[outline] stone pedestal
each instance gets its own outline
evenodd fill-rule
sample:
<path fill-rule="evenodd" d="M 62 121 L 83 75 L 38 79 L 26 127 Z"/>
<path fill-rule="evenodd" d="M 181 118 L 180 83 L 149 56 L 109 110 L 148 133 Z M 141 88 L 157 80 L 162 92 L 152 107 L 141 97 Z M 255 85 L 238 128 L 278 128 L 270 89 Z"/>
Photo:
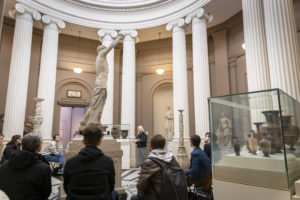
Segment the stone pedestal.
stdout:
<path fill-rule="evenodd" d="M 103 152 L 106 155 L 112 158 L 115 166 L 115 174 L 116 172 L 115 179 L 115 187 L 116 191 L 120 194 L 124 194 L 125 192 L 124 188 L 122 188 L 121 183 L 121 175 L 122 157 L 123 153 L 121 149 L 121 144 L 116 140 L 105 137 L 104 137 L 100 146 L 99 147 Z M 77 154 L 84 146 L 82 143 L 83 137 L 84 136 L 78 135 L 68 144 L 68 145 L 65 151 L 66 153 L 65 155 L 67 159 Z"/>
<path fill-rule="evenodd" d="M 130 144 L 129 139 L 117 139 L 117 142 L 119 142 L 121 146 L 121 150 L 123 151 L 122 162 L 122 170 L 126 169 L 130 169 Z"/>

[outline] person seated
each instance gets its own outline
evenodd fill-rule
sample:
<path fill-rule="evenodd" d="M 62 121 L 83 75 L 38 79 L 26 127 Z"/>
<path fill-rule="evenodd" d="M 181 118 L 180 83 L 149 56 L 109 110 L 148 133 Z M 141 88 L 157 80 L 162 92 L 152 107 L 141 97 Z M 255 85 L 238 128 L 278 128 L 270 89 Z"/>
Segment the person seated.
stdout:
<path fill-rule="evenodd" d="M 48 199 L 52 189 L 51 182 L 51 170 L 49 164 L 43 156 L 39 153 L 42 147 L 42 138 L 39 134 L 30 133 L 25 135 L 22 141 L 22 150 L 12 152 L 10 160 L 2 165 L 0 168 L 0 188 L 10 199 L 17 200 L 23 200 L 27 199 L 36 200 L 44 200 Z"/>
<path fill-rule="evenodd" d="M 52 162 L 58 163 L 60 164 L 60 168 L 63 168 L 65 161 L 63 152 L 63 148 L 61 143 L 61 139 L 59 134 L 55 134 L 53 137 L 53 141 L 52 141 L 43 149 L 42 154 L 46 159 L 47 161 Z"/>
<path fill-rule="evenodd" d="M 191 153 L 190 166 L 188 170 L 186 172 L 187 179 L 187 183 L 189 186 L 193 184 L 198 187 L 203 187 L 204 190 L 207 191 L 211 188 L 212 178 L 211 162 L 210 161 L 206 154 L 203 152 L 199 146 L 201 142 L 201 138 L 197 135 L 194 135 L 190 137 L 190 144 L 193 150 Z"/>
<path fill-rule="evenodd" d="M 205 142 L 204 147 L 204 151 L 208 158 L 211 160 L 211 149 L 210 136 L 210 132 L 206 132 L 205 135 L 204 144 Z"/>
<path fill-rule="evenodd" d="M 151 151 L 146 159 L 141 166 L 141 170 L 139 178 L 137 185 L 138 194 L 132 196 L 130 200 L 142 200 L 146 199 L 153 200 L 158 200 L 161 193 L 162 184 L 163 180 L 163 174 L 162 167 L 158 163 L 150 158 L 154 158 L 162 161 L 168 164 L 179 166 L 177 162 L 172 153 L 165 151 L 164 148 L 166 143 L 165 139 L 162 135 L 158 134 L 158 135 L 153 136 L 150 143 L 151 147 Z"/>
<path fill-rule="evenodd" d="M 110 200 L 118 198 L 118 193 L 114 190 L 115 182 L 115 169 L 114 164 L 112 159 L 104 154 L 98 147 L 102 143 L 103 133 L 99 128 L 95 126 L 89 126 L 83 130 L 83 140 L 82 142 L 85 146 L 78 154 L 71 158 L 67 160 L 65 166 L 63 175 L 64 181 L 64 189 L 67 195 L 67 200 L 71 199 Z"/>
<path fill-rule="evenodd" d="M 14 135 L 13 137 L 12 135 L 11 141 L 7 143 L 2 156 L 0 163 L 1 165 L 8 161 L 11 157 L 11 155 L 13 151 L 17 151 L 20 150 L 21 146 L 21 142 L 22 140 L 21 135 Z"/>

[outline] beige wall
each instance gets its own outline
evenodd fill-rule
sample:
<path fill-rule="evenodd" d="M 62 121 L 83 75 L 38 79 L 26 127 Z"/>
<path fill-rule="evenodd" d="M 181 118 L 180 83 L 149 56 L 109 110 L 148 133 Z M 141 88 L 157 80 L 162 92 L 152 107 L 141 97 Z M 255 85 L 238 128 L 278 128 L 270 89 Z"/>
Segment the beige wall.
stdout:
<path fill-rule="evenodd" d="M 210 70 L 211 96 L 223 94 L 247 92 L 247 77 L 246 70 L 245 53 L 241 46 L 244 41 L 242 17 L 242 13 L 240 12 L 227 21 L 208 30 L 208 39 Z M 94 70 L 94 64 L 96 56 L 96 48 L 101 42 L 92 40 L 64 35 L 60 35 L 59 44 L 55 102 L 62 99 L 68 101 L 78 101 L 79 103 L 90 102 L 95 77 Z M 153 100 L 155 90 L 163 84 L 167 83 L 172 84 L 172 38 L 159 40 L 136 44 L 136 72 L 137 76 L 136 89 L 136 125 L 142 124 L 147 131 L 152 135 L 154 131 L 153 112 Z M 4 113 L 12 45 L 14 25 L 14 21 L 5 17 L 4 22 L 0 53 L 0 113 Z M 42 40 L 42 30 L 34 30 L 33 37 L 27 105 L 26 116 L 34 114 L 34 103 L 31 99 L 36 96 L 37 91 L 38 75 L 40 60 Z M 115 55 L 115 74 L 114 123 L 120 123 L 120 112 L 122 80 L 122 44 L 116 48 Z M 190 117 L 190 134 L 194 134 L 194 117 L 192 55 L 192 39 L 191 35 L 187 35 L 187 56 L 188 78 L 189 109 Z M 81 99 L 68 99 L 65 91 L 69 89 L 82 91 L 83 95 Z M 295 1 L 295 12 L 298 30 L 298 37 L 300 42 L 300 1 Z M 53 132 L 58 132 L 59 120 L 59 105 L 55 104 Z M 226 35 L 215 45 L 213 35 L 221 30 L 226 30 Z M 71 70 L 75 65 L 83 68 L 85 72 L 81 74 L 75 74 Z M 167 71 L 162 75 L 158 75 L 154 72 L 158 67 L 162 67 Z M 226 82 L 228 88 L 222 90 L 219 85 Z M 218 64 L 215 60 L 221 57 L 215 55 L 221 55 L 223 62 Z M 221 43 L 223 46 L 221 52 L 217 52 Z M 162 96 L 169 95 L 168 98 L 171 102 L 170 94 L 161 94 Z M 218 69 L 221 63 L 222 70 Z M 228 75 L 224 76 L 224 70 Z"/>

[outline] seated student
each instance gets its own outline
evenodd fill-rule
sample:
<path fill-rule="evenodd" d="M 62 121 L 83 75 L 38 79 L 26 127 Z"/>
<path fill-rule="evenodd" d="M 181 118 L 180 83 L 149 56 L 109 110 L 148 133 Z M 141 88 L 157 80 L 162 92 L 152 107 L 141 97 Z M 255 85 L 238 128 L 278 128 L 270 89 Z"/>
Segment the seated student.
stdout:
<path fill-rule="evenodd" d="M 191 153 L 190 166 L 188 170 L 186 172 L 188 185 L 190 185 L 194 184 L 198 186 L 202 186 L 205 190 L 209 190 L 211 186 L 212 178 L 211 162 L 210 161 L 206 155 L 200 148 L 199 146 L 201 142 L 201 138 L 197 135 L 194 135 L 190 137 L 190 143 L 193 150 Z"/>
<path fill-rule="evenodd" d="M 153 158 L 175 167 L 179 167 L 177 162 L 172 153 L 165 151 L 164 149 L 166 142 L 163 136 L 158 134 L 152 137 L 150 146 L 152 150 L 149 154 L 148 158 L 145 160 L 141 166 L 141 171 L 137 185 L 138 194 L 132 196 L 130 200 L 157 200 L 163 198 L 161 197 L 163 186 L 162 188 L 163 178 L 163 170 L 161 165 L 157 161 L 153 160 Z M 185 188 L 187 188 L 185 180 L 182 181 Z M 184 173 L 183 176 L 184 179 Z"/>
<path fill-rule="evenodd" d="M 209 159 L 211 160 L 211 147 L 210 136 L 210 132 L 206 132 L 205 135 L 204 144 L 205 142 L 204 147 L 204 151 Z"/>
<path fill-rule="evenodd" d="M 20 150 L 21 146 L 21 142 L 22 140 L 21 135 L 14 135 L 13 137 L 12 135 L 11 141 L 7 143 L 5 148 L 1 159 L 0 164 L 3 164 L 9 160 L 13 151 L 15 151 Z"/>
<path fill-rule="evenodd" d="M 53 141 L 52 141 L 43 149 L 42 154 L 49 162 L 53 162 L 60 163 L 60 164 L 61 169 L 64 165 L 65 159 L 64 160 L 63 148 L 61 142 L 60 136 L 59 134 L 55 134 L 53 137 Z"/>
<path fill-rule="evenodd" d="M 103 136 L 103 132 L 97 127 L 91 126 L 83 129 L 83 141 L 82 141 L 85 146 L 78 154 L 68 160 L 65 165 L 63 177 L 64 177 L 64 189 L 67 195 L 67 200 L 74 199 L 105 200 L 109 200 L 117 198 L 117 194 L 114 190 L 115 182 L 115 170 L 113 160 L 109 157 L 105 155 L 101 150 L 97 148 L 101 143 Z"/>
<path fill-rule="evenodd" d="M 51 184 L 51 170 L 49 164 L 44 157 L 39 154 L 41 150 L 42 146 L 42 140 L 41 136 L 33 133 L 28 133 L 30 134 L 25 135 L 22 141 L 22 150 L 12 152 L 10 160 L 0 167 L 0 188 L 10 199 L 15 200 L 44 200 L 48 199 L 52 189 Z"/>

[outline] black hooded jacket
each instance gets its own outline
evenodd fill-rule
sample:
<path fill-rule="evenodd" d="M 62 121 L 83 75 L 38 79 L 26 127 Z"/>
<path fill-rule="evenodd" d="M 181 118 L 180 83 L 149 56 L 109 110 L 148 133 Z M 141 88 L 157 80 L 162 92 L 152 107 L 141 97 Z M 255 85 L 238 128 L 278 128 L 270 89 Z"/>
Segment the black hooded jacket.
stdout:
<path fill-rule="evenodd" d="M 95 146 L 86 146 L 75 156 L 69 159 L 66 163 L 64 170 L 64 190 L 66 191 L 68 200 L 106 200 L 111 198 L 111 193 L 114 189 L 115 181 L 115 171 L 114 164 L 111 158 L 104 155 L 102 151 Z"/>
<path fill-rule="evenodd" d="M 13 151 L 15 151 L 20 150 L 21 144 L 15 145 L 12 141 L 8 143 L 7 143 L 5 148 L 3 152 L 3 155 L 1 159 L 0 164 L 3 164 L 9 160 Z"/>
<path fill-rule="evenodd" d="M 0 167 L 0 189 L 4 191 L 8 196 L 12 200 L 41 200 L 48 199 L 52 189 L 51 186 L 51 170 L 47 161 L 39 154 L 33 153 L 25 150 L 21 150 L 12 152 L 10 160 Z"/>

